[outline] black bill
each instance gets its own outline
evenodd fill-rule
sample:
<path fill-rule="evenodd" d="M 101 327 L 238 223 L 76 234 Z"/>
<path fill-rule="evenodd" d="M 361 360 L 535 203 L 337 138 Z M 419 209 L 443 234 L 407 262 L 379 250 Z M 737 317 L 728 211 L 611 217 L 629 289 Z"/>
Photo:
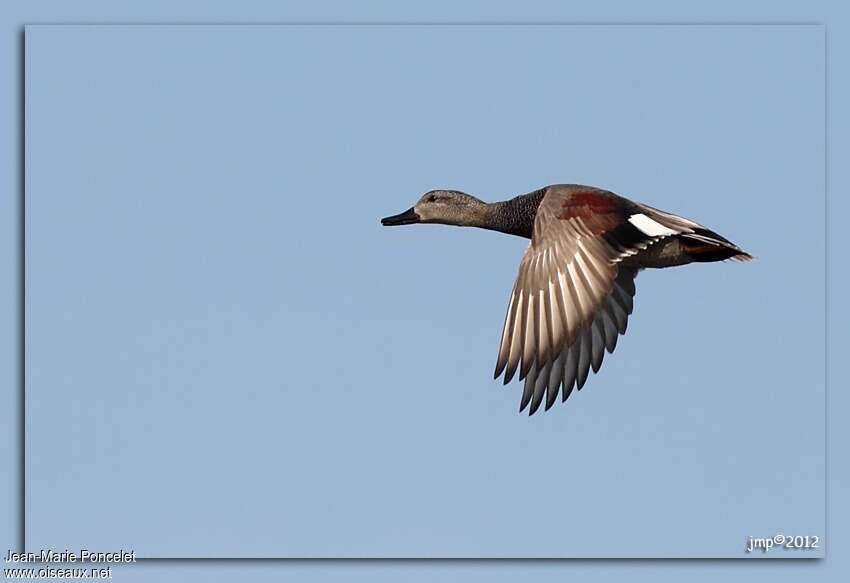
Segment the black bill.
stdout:
<path fill-rule="evenodd" d="M 381 219 L 381 224 L 385 226 L 393 226 L 411 224 L 420 222 L 420 218 L 413 208 L 408 209 L 408 210 L 396 215 L 387 217 Z"/>

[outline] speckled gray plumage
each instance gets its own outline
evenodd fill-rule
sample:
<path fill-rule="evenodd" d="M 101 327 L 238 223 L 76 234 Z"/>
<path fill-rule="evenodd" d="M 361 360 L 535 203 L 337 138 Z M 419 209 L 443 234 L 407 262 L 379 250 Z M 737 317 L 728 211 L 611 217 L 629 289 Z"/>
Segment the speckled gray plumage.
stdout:
<path fill-rule="evenodd" d="M 490 204 L 492 214 L 489 229 L 530 239 L 533 233 L 535 217 L 539 206 L 547 189 L 540 189 L 530 193 L 518 196 L 509 200 Z"/>

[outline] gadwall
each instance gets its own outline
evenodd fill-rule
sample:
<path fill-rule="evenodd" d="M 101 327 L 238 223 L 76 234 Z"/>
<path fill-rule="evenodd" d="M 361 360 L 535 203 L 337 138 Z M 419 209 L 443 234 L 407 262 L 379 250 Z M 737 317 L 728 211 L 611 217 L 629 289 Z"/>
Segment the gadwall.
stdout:
<path fill-rule="evenodd" d="M 525 380 L 520 412 L 528 406 L 530 416 L 538 410 L 545 394 L 545 410 L 551 408 L 560 392 L 565 402 L 575 386 L 579 391 L 588 379 L 589 370 L 599 371 L 605 351 L 614 351 L 618 336 L 625 333 L 635 291 L 634 280 L 640 269 L 670 267 L 696 262 L 712 262 L 730 259 L 749 261 L 752 256 L 718 234 L 690 220 L 627 199 L 595 187 L 568 184 L 550 186 L 503 202 L 488 203 L 456 190 L 436 190 L 425 193 L 410 210 L 380 220 L 384 226 L 429 223 L 477 227 L 532 239 L 522 259 L 508 306 L 494 377 L 498 378 L 504 371 L 504 384 L 509 383 L 519 369 L 519 380 Z"/>

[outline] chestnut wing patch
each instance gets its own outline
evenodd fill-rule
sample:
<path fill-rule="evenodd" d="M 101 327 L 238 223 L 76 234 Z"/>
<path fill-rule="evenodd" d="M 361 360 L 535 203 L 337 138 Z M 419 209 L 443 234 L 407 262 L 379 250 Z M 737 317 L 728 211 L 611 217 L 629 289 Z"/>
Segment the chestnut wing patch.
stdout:
<path fill-rule="evenodd" d="M 646 226 L 656 224 L 641 213 L 641 209 L 631 202 L 610 192 L 593 188 L 584 188 L 573 192 L 561 202 L 558 218 L 573 223 L 579 223 L 583 228 L 586 235 L 602 238 L 618 255 L 615 261 L 631 255 L 643 249 L 666 234 L 656 233 Z"/>
<path fill-rule="evenodd" d="M 588 188 L 574 192 L 569 196 L 565 197 L 561 203 L 557 218 L 564 220 L 572 220 L 579 219 L 593 235 L 598 235 L 613 228 L 622 222 L 627 216 L 627 211 L 616 195 L 597 189 Z"/>

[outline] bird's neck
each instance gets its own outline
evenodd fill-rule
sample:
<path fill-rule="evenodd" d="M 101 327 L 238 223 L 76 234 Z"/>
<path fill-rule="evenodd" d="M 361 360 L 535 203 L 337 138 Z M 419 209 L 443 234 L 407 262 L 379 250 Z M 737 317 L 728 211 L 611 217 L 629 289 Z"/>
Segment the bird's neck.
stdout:
<path fill-rule="evenodd" d="M 535 217 L 539 205 L 545 192 L 540 190 L 504 201 L 489 203 L 484 203 L 481 212 L 477 213 L 478 219 L 471 226 L 497 231 L 530 239 L 532 235 Z"/>

